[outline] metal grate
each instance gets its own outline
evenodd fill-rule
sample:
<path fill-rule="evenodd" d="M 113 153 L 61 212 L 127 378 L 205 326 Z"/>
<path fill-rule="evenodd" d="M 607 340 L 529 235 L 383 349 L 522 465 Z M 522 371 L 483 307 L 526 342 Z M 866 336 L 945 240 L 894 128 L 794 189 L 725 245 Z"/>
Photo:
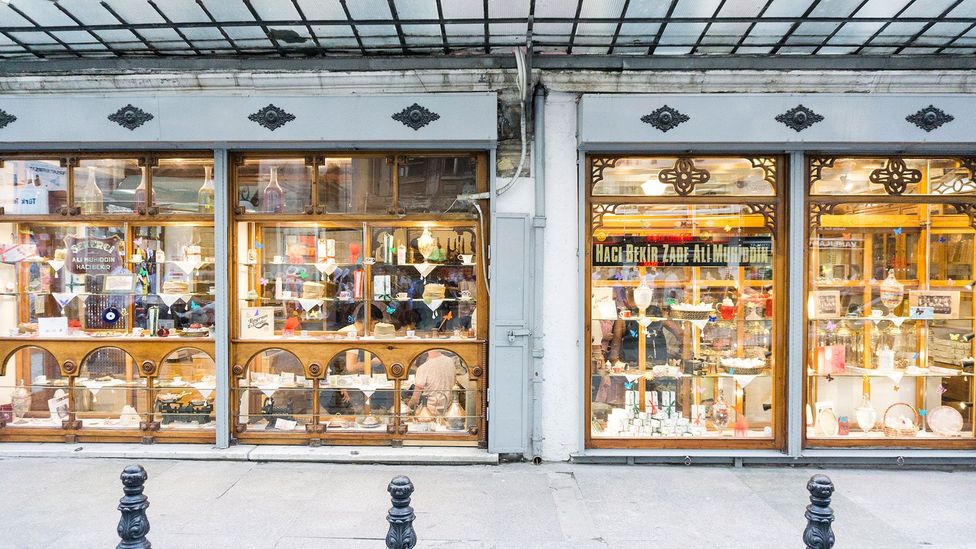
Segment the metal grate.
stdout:
<path fill-rule="evenodd" d="M 214 57 L 465 56 L 506 53 L 512 45 L 529 45 L 539 55 L 709 56 L 716 55 L 784 56 L 873 55 L 973 55 L 976 51 L 976 0 L 580 0 L 229 0 L 0 0 L 0 57 L 9 59 Z"/>

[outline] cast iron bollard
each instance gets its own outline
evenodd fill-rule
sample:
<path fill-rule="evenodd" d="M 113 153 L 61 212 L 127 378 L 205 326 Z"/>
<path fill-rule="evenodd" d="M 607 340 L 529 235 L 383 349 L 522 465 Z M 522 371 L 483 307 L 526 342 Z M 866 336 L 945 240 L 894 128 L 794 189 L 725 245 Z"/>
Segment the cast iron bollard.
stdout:
<path fill-rule="evenodd" d="M 807 549 L 830 549 L 834 546 L 835 537 L 830 526 L 834 519 L 833 512 L 829 507 L 831 495 L 834 491 L 834 486 L 832 482 L 827 476 L 818 474 L 813 476 L 808 482 L 807 488 L 810 493 L 810 504 L 806 508 L 805 516 L 808 522 L 803 534 L 803 540 Z"/>
<path fill-rule="evenodd" d="M 386 545 L 388 549 L 413 549 L 417 543 L 416 534 L 413 528 L 413 523 L 415 516 L 413 509 L 410 505 L 410 497 L 415 488 L 407 476 L 396 476 L 388 486 L 388 491 L 391 495 L 393 507 L 389 510 L 387 518 L 390 526 L 386 539 Z"/>
<path fill-rule="evenodd" d="M 151 549 L 151 544 L 146 537 L 150 529 L 150 525 L 146 513 L 149 504 L 148 499 L 143 493 L 144 485 L 148 477 L 144 468 L 139 465 L 128 465 L 120 475 L 123 485 L 124 495 L 120 500 L 118 508 L 122 515 L 117 528 L 118 534 L 122 540 L 115 549 Z"/>

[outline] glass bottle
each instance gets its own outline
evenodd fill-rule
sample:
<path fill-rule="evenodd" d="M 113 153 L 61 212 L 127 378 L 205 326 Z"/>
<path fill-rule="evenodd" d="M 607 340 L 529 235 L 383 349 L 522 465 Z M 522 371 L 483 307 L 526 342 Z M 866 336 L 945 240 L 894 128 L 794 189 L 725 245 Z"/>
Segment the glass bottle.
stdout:
<path fill-rule="evenodd" d="M 208 165 L 205 169 L 205 180 L 198 192 L 198 212 L 205 213 L 213 213 L 215 208 L 215 194 L 214 183 L 212 175 L 212 168 Z"/>
<path fill-rule="evenodd" d="M 269 181 L 262 194 L 262 201 L 263 211 L 269 213 L 282 213 L 284 210 L 284 190 L 278 185 L 277 167 L 272 167 Z"/>
<path fill-rule="evenodd" d="M 150 205 L 147 202 L 147 195 L 146 191 L 147 187 L 147 168 L 142 168 L 142 174 L 140 183 L 135 190 L 134 195 L 135 207 L 137 210 L 141 208 L 146 208 Z M 155 192 L 153 190 L 152 197 L 154 203 L 155 201 Z"/>
<path fill-rule="evenodd" d="M 104 200 L 103 193 L 97 185 L 95 175 L 95 170 L 93 166 L 89 166 L 87 181 L 77 191 L 75 201 L 79 208 L 81 214 L 99 214 L 104 212 Z"/>

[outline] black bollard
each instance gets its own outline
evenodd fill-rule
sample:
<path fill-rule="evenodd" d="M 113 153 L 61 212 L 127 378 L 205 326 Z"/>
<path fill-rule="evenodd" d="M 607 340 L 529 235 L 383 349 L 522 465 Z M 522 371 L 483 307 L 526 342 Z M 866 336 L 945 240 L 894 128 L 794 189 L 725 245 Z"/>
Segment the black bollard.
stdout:
<path fill-rule="evenodd" d="M 391 495 L 393 507 L 388 512 L 387 520 L 390 526 L 386 539 L 386 545 L 388 549 L 413 549 L 417 542 L 416 534 L 413 527 L 415 516 L 413 509 L 410 505 L 410 498 L 415 488 L 407 476 L 396 476 L 388 486 L 388 491 Z"/>
<path fill-rule="evenodd" d="M 833 512 L 829 507 L 831 495 L 834 491 L 834 486 L 832 482 L 827 476 L 818 474 L 813 476 L 808 482 L 807 488 L 810 493 L 810 503 L 806 508 L 805 516 L 808 522 L 803 534 L 803 540 L 807 549 L 830 549 L 834 546 L 835 537 L 830 526 L 834 519 Z"/>
<path fill-rule="evenodd" d="M 116 549 L 151 549 L 151 544 L 146 536 L 151 528 L 145 511 L 149 505 L 148 498 L 143 494 L 144 486 L 148 476 L 144 468 L 139 465 L 128 465 L 120 475 L 123 485 L 124 495 L 120 500 L 118 508 L 122 515 L 117 528 L 118 534 L 122 541 L 118 544 Z"/>

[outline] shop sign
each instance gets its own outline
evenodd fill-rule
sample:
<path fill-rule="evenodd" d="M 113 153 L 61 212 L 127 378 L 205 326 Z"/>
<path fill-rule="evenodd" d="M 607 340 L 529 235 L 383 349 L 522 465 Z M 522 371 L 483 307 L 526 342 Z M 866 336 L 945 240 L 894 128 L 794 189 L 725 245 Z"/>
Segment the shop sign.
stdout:
<path fill-rule="evenodd" d="M 836 238 L 815 238 L 811 240 L 811 246 L 820 249 L 858 249 L 862 247 L 862 239 Z"/>
<path fill-rule="evenodd" d="M 97 275 L 105 275 L 110 274 L 122 268 L 122 258 L 120 249 L 122 241 L 118 235 L 107 238 L 80 238 L 73 236 L 68 236 L 63 239 L 67 250 L 65 264 L 70 273 L 78 275 L 92 274 Z"/>
<path fill-rule="evenodd" d="M 772 239 L 768 237 L 731 237 L 723 239 L 714 239 L 682 238 L 676 239 L 651 236 L 649 237 L 633 237 L 611 238 L 601 242 L 594 242 L 592 248 L 592 266 L 613 266 L 704 267 L 769 265 L 772 259 Z"/>

